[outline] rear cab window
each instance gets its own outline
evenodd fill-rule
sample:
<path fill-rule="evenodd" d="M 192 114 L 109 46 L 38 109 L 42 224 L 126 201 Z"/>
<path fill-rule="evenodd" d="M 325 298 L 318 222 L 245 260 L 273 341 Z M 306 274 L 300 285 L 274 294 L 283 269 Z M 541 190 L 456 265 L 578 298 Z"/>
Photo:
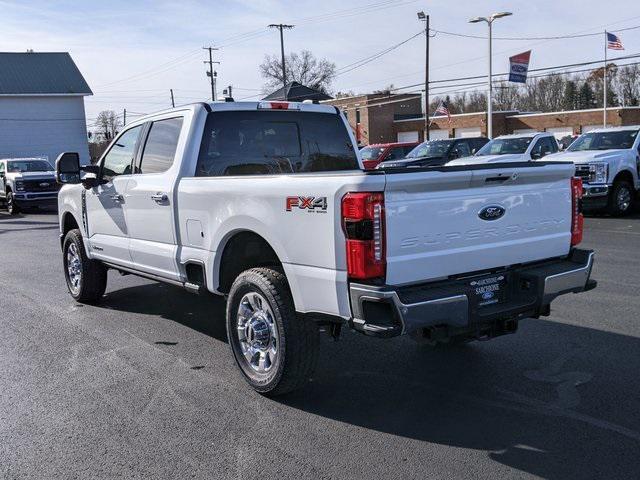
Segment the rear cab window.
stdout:
<path fill-rule="evenodd" d="M 359 170 L 358 160 L 347 129 L 339 115 L 327 113 L 288 111 L 215 111 L 208 114 L 196 168 L 196 176 L 219 176 L 281 174 Z"/>

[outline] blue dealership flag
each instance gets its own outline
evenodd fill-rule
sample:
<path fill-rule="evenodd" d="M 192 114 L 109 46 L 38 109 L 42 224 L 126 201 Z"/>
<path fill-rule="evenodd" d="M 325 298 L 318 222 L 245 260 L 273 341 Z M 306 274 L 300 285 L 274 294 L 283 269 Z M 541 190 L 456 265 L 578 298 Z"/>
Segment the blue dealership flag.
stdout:
<path fill-rule="evenodd" d="M 526 83 L 527 76 L 531 52 L 531 50 L 510 57 L 510 68 L 509 81 L 517 83 Z"/>

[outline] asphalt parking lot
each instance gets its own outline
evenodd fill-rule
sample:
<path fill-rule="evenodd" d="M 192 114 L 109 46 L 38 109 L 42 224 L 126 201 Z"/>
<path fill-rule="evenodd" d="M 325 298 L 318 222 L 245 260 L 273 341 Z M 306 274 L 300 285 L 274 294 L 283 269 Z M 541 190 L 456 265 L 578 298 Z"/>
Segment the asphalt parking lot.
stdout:
<path fill-rule="evenodd" d="M 68 294 L 62 274 L 56 215 L 47 212 L 10 217 L 2 211 L 0 220 L 0 474 L 4 478 L 404 478 L 463 478 L 632 479 L 640 476 L 640 214 L 622 219 L 603 217 L 587 218 L 584 246 L 598 251 L 593 275 L 600 283 L 593 292 L 559 298 L 549 319 L 523 321 L 517 334 L 448 351 L 435 351 L 419 347 L 406 337 L 383 341 L 346 332 L 338 343 L 324 337 L 317 374 L 305 389 L 273 401 L 252 392 L 237 372 L 224 334 L 223 303 L 215 298 L 194 296 L 175 288 L 111 272 L 105 300 L 97 307 L 77 305 Z"/>

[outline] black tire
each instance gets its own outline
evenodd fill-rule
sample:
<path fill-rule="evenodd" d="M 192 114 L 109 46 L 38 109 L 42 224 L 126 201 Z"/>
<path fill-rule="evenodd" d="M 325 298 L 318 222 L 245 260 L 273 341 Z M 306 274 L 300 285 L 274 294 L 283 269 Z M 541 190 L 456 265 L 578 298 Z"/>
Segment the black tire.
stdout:
<path fill-rule="evenodd" d="M 81 234 L 79 229 L 72 229 L 66 235 L 63 244 L 63 259 L 65 279 L 70 293 L 75 300 L 81 303 L 92 304 L 97 303 L 105 293 L 107 282 L 107 268 L 99 261 L 89 259 L 86 255 Z M 79 261 L 79 265 L 76 264 L 76 272 L 80 273 L 77 284 L 72 280 L 69 267 L 70 261 L 77 257 Z"/>
<path fill-rule="evenodd" d="M 16 215 L 20 213 L 20 209 L 18 205 L 16 204 L 13 192 L 9 190 L 6 194 L 6 201 L 5 199 L 7 211 L 11 215 Z"/>
<path fill-rule="evenodd" d="M 285 275 L 275 270 L 267 268 L 253 268 L 240 274 L 232 284 L 227 303 L 226 324 L 229 343 L 235 359 L 246 380 L 254 390 L 262 394 L 272 396 L 280 395 L 294 390 L 302 386 L 312 374 L 316 366 L 319 347 L 319 329 L 313 321 L 297 315 Z M 255 340 L 257 336 L 252 325 L 259 324 L 262 313 L 268 321 L 268 339 L 262 337 L 262 343 L 256 342 L 251 345 L 260 345 L 262 349 L 256 352 L 259 358 L 268 349 L 275 361 L 270 362 L 269 371 L 258 371 L 259 366 L 253 365 L 243 352 L 249 344 L 251 339 Z M 247 302 L 256 292 L 261 302 L 265 299 L 268 305 L 263 308 L 271 311 L 266 315 L 261 309 L 247 310 L 248 314 L 241 318 L 239 314 L 241 301 L 245 307 L 252 307 Z M 246 319 L 244 331 L 238 328 L 242 319 Z"/>
<path fill-rule="evenodd" d="M 632 212 L 635 194 L 633 186 L 625 180 L 619 180 L 614 183 L 609 196 L 607 209 L 609 214 L 616 216 L 622 216 Z"/>

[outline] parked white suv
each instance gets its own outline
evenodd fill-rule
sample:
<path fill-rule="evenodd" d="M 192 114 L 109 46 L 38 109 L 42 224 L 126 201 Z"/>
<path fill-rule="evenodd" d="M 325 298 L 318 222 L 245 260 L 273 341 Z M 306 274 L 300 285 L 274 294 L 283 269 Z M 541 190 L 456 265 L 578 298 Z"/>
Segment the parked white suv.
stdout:
<path fill-rule="evenodd" d="M 585 209 L 597 209 L 606 208 L 612 215 L 623 215 L 629 213 L 632 209 L 640 187 L 640 137 L 639 132 L 640 126 L 621 127 L 597 129 L 581 135 L 563 152 L 548 158 L 548 160 L 571 161 L 576 165 L 576 176 L 582 178 L 584 185 L 584 196 L 583 200 Z"/>
<path fill-rule="evenodd" d="M 97 303 L 105 292 L 108 268 L 180 286 L 194 293 L 213 293 L 227 297 L 226 321 L 230 347 L 246 380 L 258 391 L 275 395 L 302 385 L 311 374 L 317 359 L 319 327 L 337 337 L 343 324 L 370 336 L 387 337 L 408 333 L 421 342 L 445 342 L 492 337 L 515 332 L 519 319 L 549 315 L 551 302 L 559 295 L 588 290 L 596 286 L 590 278 L 594 252 L 576 248 L 582 237 L 582 217 L 579 210 L 581 188 L 571 163 L 502 164 L 364 172 L 352 132 L 340 111 L 331 106 L 280 102 L 227 102 L 186 106 L 148 116 L 128 125 L 111 144 L 97 166 L 80 167 L 77 153 L 63 153 L 56 162 L 56 176 L 63 185 L 58 198 L 65 281 L 74 300 Z"/>
<path fill-rule="evenodd" d="M 448 165 L 466 165 L 484 163 L 527 162 L 534 160 L 539 160 L 548 155 L 559 152 L 558 144 L 553 134 L 544 132 L 534 132 L 530 133 L 517 134 L 498 136 L 485 145 L 473 156 L 454 160 L 448 163 Z"/>

